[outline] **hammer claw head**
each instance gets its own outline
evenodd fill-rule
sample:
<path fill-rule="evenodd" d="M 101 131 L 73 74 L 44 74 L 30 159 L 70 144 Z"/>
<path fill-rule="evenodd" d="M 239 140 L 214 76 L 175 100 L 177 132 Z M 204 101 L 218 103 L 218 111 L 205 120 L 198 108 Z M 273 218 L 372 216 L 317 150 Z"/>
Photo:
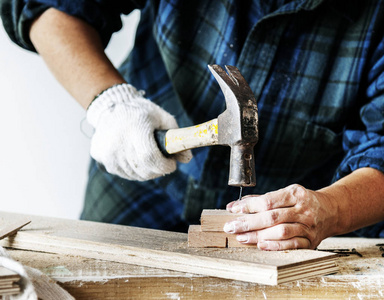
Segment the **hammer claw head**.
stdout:
<path fill-rule="evenodd" d="M 239 68 L 237 68 L 233 66 L 225 65 L 225 67 L 229 76 L 235 85 L 239 86 L 240 85 L 240 81 L 239 83 L 238 78 L 241 78 L 242 76 L 238 69 Z"/>
<path fill-rule="evenodd" d="M 219 84 L 225 98 L 227 108 L 218 118 L 218 143 L 224 145 L 229 145 L 231 149 L 229 185 L 238 186 L 253 186 L 256 184 L 253 155 L 253 149 L 258 140 L 258 113 L 256 100 L 250 87 L 238 69 L 233 66 L 226 66 L 227 73 L 222 67 L 215 65 L 209 65 L 208 67 Z"/>

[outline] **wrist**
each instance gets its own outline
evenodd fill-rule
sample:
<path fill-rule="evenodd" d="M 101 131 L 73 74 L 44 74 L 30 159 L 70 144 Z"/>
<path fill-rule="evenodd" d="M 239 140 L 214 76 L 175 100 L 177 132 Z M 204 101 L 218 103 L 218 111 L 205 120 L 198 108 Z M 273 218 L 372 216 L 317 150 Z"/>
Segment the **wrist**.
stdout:
<path fill-rule="evenodd" d="M 347 233 L 353 231 L 354 229 L 352 225 L 353 223 L 353 214 L 351 210 L 350 199 L 350 192 L 347 186 L 339 183 L 334 183 L 334 184 L 323 189 L 318 191 L 325 200 L 327 204 L 330 209 L 333 221 L 331 222 L 330 231 L 330 236 L 338 235 Z"/>
<path fill-rule="evenodd" d="M 143 91 L 139 91 L 131 85 L 126 83 L 120 83 L 107 88 L 101 92 L 92 100 L 87 109 L 87 119 L 89 123 L 95 127 L 101 114 L 105 111 L 119 104 L 127 103 L 143 96 L 144 92 Z"/>
<path fill-rule="evenodd" d="M 120 83 L 118 84 L 114 84 L 114 85 L 107 87 L 109 88 L 104 89 L 93 98 L 87 107 L 87 111 L 89 109 L 91 105 L 105 93 L 110 89 L 112 89 L 124 83 Z"/>

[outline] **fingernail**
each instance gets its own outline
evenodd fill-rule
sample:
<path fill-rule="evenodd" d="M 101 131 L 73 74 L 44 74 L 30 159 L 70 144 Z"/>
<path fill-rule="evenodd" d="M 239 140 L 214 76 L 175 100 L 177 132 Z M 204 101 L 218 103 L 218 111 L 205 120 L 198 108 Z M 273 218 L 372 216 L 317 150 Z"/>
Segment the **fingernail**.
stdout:
<path fill-rule="evenodd" d="M 238 203 L 234 203 L 231 208 L 230 207 L 232 213 L 241 213 L 242 211 L 242 205 L 241 205 Z"/>
<path fill-rule="evenodd" d="M 229 222 L 224 225 L 223 230 L 224 231 L 227 233 L 243 233 L 248 231 L 248 223 L 244 220 L 238 219 Z"/>
<path fill-rule="evenodd" d="M 242 243 L 244 243 L 248 242 L 249 239 L 247 235 L 239 235 L 236 237 L 237 241 L 238 241 Z"/>
<path fill-rule="evenodd" d="M 232 205 L 233 207 L 234 202 L 231 202 L 226 205 L 226 209 L 227 211 L 231 211 Z"/>
<path fill-rule="evenodd" d="M 235 231 L 235 224 L 234 226 L 233 222 L 228 222 L 227 224 L 226 222 L 223 228 L 223 231 L 227 233 L 234 233 Z"/>
<path fill-rule="evenodd" d="M 268 247 L 268 243 L 264 241 L 260 241 L 262 242 L 258 242 L 257 245 L 260 250 L 269 250 Z"/>
<path fill-rule="evenodd" d="M 278 244 L 276 242 L 272 241 L 263 241 L 258 243 L 258 248 L 262 250 L 272 251 L 276 251 L 279 250 Z"/>

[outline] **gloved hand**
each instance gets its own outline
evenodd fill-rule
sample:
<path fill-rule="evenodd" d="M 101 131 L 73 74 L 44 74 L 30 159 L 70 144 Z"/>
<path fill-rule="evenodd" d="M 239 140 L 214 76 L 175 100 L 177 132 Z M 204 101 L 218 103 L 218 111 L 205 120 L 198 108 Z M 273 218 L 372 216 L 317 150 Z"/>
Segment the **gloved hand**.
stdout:
<path fill-rule="evenodd" d="M 144 181 L 171 173 L 176 170 L 176 160 L 185 163 L 189 162 L 192 157 L 191 151 L 185 151 L 167 159 L 160 151 L 154 137 L 154 129 L 162 130 L 178 128 L 175 118 L 156 104 L 143 97 L 143 92 L 135 89 L 131 84 L 121 84 L 112 87 L 101 93 L 91 104 L 87 112 L 87 121 L 96 129 L 92 138 L 90 154 L 99 163 L 103 165 L 108 172 L 130 180 Z"/>

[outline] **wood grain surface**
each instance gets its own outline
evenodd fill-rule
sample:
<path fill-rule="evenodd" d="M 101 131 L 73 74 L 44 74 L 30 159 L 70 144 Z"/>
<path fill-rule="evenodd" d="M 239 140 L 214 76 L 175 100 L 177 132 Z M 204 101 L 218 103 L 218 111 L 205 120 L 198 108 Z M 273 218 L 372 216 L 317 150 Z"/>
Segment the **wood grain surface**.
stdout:
<path fill-rule="evenodd" d="M 222 231 L 221 232 L 217 231 L 202 231 L 201 226 L 199 225 L 190 225 L 188 232 L 188 247 L 197 248 L 224 248 L 229 247 L 227 248 L 235 247 L 233 248 L 242 247 L 257 247 L 257 244 L 243 244 L 237 241 L 236 234 L 228 234 Z"/>
<path fill-rule="evenodd" d="M 78 300 L 98 300 L 163 299 L 212 299 L 216 300 L 251 299 L 383 299 L 384 285 L 384 259 L 379 245 L 384 243 L 384 239 L 344 238 L 329 238 L 321 243 L 320 248 L 347 253 L 338 258 L 339 272 L 334 274 L 309 278 L 273 286 L 198 275 L 190 273 L 180 272 L 157 268 L 152 268 L 69 255 L 64 255 L 12 249 L 7 249 L 11 256 L 23 264 L 40 270 L 55 280 Z M 353 249 L 361 255 L 349 254 L 344 250 Z"/>
<path fill-rule="evenodd" d="M 227 222 L 232 221 L 239 217 L 243 216 L 245 214 L 237 214 L 231 213 L 225 210 L 207 209 L 206 209 L 202 211 L 200 222 L 201 220 L 201 230 L 204 231 L 215 231 L 213 232 L 223 231 L 224 224 Z"/>

